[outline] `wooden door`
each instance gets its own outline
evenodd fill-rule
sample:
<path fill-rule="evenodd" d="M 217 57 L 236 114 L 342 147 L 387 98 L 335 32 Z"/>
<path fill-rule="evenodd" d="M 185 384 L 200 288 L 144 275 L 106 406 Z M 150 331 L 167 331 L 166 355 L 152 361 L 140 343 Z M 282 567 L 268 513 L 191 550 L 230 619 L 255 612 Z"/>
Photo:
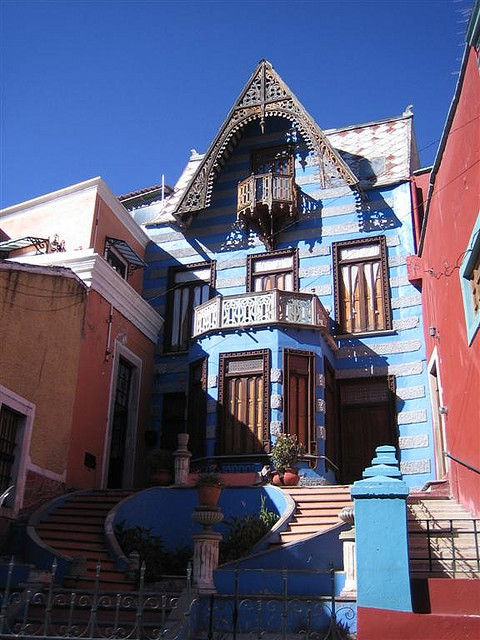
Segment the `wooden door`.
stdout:
<path fill-rule="evenodd" d="M 285 431 L 291 435 L 297 436 L 298 442 L 304 445 L 306 453 L 314 453 L 316 445 L 313 426 L 314 410 L 314 355 L 310 352 L 305 352 L 286 349 L 284 353 L 284 386 L 286 393 L 284 401 Z"/>
<path fill-rule="evenodd" d="M 341 449 L 341 478 L 343 483 L 351 483 L 362 478 L 362 471 L 370 465 L 375 453 L 376 446 L 389 445 L 398 446 L 395 422 L 395 408 L 394 379 L 390 377 L 377 377 L 368 379 L 341 381 L 340 389 L 341 425 L 340 429 Z"/>
<path fill-rule="evenodd" d="M 188 395 L 188 411 L 187 420 L 188 432 L 190 437 L 188 447 L 194 459 L 206 455 L 206 411 L 207 407 L 206 384 L 206 358 L 191 364 L 190 371 L 190 377 Z"/>
<path fill-rule="evenodd" d="M 220 368 L 221 384 L 219 397 L 221 414 L 220 427 L 220 453 L 225 454 L 240 454 L 263 453 L 268 445 L 267 412 L 268 374 L 268 352 L 262 351 L 251 354 L 226 354 L 221 356 Z"/>

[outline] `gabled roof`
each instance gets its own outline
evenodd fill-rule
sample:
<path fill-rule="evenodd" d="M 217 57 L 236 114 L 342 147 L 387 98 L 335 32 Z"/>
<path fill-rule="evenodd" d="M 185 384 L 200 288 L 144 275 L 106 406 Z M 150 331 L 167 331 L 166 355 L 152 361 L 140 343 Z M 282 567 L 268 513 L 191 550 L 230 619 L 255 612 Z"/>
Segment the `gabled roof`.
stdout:
<path fill-rule="evenodd" d="M 321 158 L 325 158 L 345 181 L 351 187 L 357 186 L 358 180 L 341 157 L 334 149 L 325 135 L 288 87 L 281 79 L 268 61 L 262 59 L 237 100 L 207 152 L 202 159 L 187 187 L 183 192 L 173 213 L 182 217 L 209 206 L 214 179 L 240 138 L 243 127 L 251 121 L 258 120 L 263 129 L 266 117 L 282 117 L 295 123 L 307 146 Z"/>

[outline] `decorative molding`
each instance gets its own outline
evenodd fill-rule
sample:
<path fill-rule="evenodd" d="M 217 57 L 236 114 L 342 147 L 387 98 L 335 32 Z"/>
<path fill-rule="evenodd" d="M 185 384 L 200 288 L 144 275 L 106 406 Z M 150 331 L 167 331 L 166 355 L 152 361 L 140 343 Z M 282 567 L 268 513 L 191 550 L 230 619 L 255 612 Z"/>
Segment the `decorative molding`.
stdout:
<path fill-rule="evenodd" d="M 320 265 L 322 266 L 308 267 L 299 269 L 299 277 L 302 278 L 317 276 L 326 276 L 330 275 L 331 271 L 330 265 Z"/>
<path fill-rule="evenodd" d="M 421 306 L 421 295 L 415 295 L 413 296 L 402 297 L 396 298 L 391 297 L 391 305 L 392 309 L 400 309 L 417 306 Z"/>
<path fill-rule="evenodd" d="M 420 435 L 406 436 L 399 436 L 399 447 L 401 450 L 410 449 L 424 448 L 429 446 L 429 441 L 428 434 L 418 434 Z"/>
<path fill-rule="evenodd" d="M 280 421 L 271 421 L 270 424 L 270 435 L 277 437 L 282 433 L 282 422 Z"/>
<path fill-rule="evenodd" d="M 320 374 L 316 374 L 316 385 L 317 387 L 324 388 L 325 386 L 325 376 L 326 375 L 318 373 Z"/>
<path fill-rule="evenodd" d="M 329 284 L 325 284 L 327 285 L 323 285 L 314 287 L 310 287 L 308 288 L 308 292 L 312 293 L 320 297 L 328 296 L 332 295 L 332 286 Z"/>
<path fill-rule="evenodd" d="M 210 374 L 209 376 L 208 374 L 207 387 L 210 388 L 217 388 L 218 386 L 218 375 L 214 374 Z"/>
<path fill-rule="evenodd" d="M 399 413 L 397 419 L 399 425 L 403 425 L 427 422 L 427 414 L 426 410 L 417 410 L 415 411 L 404 411 Z"/>
<path fill-rule="evenodd" d="M 316 425 L 318 426 L 316 427 L 317 433 L 317 440 L 326 440 L 326 430 L 325 426 Z"/>
<path fill-rule="evenodd" d="M 400 464 L 400 470 L 403 475 L 410 475 L 417 474 L 430 473 L 431 469 L 431 464 L 429 459 L 423 459 L 425 460 L 407 461 L 402 461 Z"/>
<path fill-rule="evenodd" d="M 374 375 L 378 376 L 383 375 L 392 375 L 399 377 L 417 375 L 422 373 L 424 369 L 424 364 L 420 361 L 410 363 L 385 366 L 368 365 L 362 367 L 347 369 L 340 369 L 336 371 L 336 375 L 337 379 L 347 379 L 361 377 L 368 377 Z"/>
<path fill-rule="evenodd" d="M 325 413 L 326 411 L 326 401 L 323 399 L 317 398 L 316 401 L 316 412 L 319 413 Z"/>
<path fill-rule="evenodd" d="M 422 384 L 422 386 L 399 388 L 396 389 L 396 393 L 397 397 L 403 400 L 409 400 L 413 399 L 422 398 L 426 396 L 425 388 Z"/>
<path fill-rule="evenodd" d="M 389 279 L 389 283 L 391 288 L 393 288 L 405 286 L 411 286 L 411 284 L 409 280 L 408 279 L 407 275 L 403 275 L 401 276 L 393 277 Z"/>
<path fill-rule="evenodd" d="M 282 369 L 272 368 L 270 374 L 270 381 L 273 382 L 282 384 Z"/>
<path fill-rule="evenodd" d="M 266 117 L 282 117 L 295 123 L 300 134 L 304 139 L 309 149 L 313 151 L 333 176 L 353 187 L 358 187 L 358 181 L 347 165 L 331 145 L 325 135 L 267 61 L 262 60 L 257 67 L 200 164 L 179 202 L 176 214 L 189 214 L 208 207 L 211 199 L 213 183 L 231 150 L 239 140 L 243 128 L 250 122 L 258 119 L 263 130 Z"/>
<path fill-rule="evenodd" d="M 393 330 L 399 331 L 408 330 L 418 328 L 420 324 L 420 320 L 419 316 L 412 316 L 410 317 L 393 320 Z"/>
<path fill-rule="evenodd" d="M 339 348 L 336 354 L 336 359 L 353 358 L 370 357 L 373 355 L 389 355 L 406 353 L 421 350 L 422 344 L 420 340 L 411 340 L 409 341 L 402 341 L 379 344 L 369 346 L 363 345 L 348 346 Z"/>
<path fill-rule="evenodd" d="M 272 409 L 276 409 L 282 411 L 283 405 L 283 398 L 281 395 L 277 394 L 272 394 L 270 398 L 270 405 Z"/>

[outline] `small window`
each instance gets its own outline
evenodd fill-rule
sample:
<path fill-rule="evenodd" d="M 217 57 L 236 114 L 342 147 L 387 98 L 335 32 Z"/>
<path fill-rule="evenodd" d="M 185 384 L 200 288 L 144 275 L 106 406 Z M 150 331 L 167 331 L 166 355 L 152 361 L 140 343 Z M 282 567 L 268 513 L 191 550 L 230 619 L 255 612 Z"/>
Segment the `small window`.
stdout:
<path fill-rule="evenodd" d="M 121 259 L 116 253 L 114 249 L 110 248 L 106 249 L 106 254 L 105 258 L 108 263 L 123 279 L 126 279 L 127 277 L 128 266 L 126 262 Z"/>
<path fill-rule="evenodd" d="M 213 293 L 214 279 L 214 262 L 210 263 L 200 263 L 180 268 L 172 268 L 169 272 L 167 300 L 167 318 L 165 347 L 167 351 L 184 351 L 188 349 L 189 341 L 193 332 L 193 312 L 194 308 L 209 300 Z"/>
<path fill-rule="evenodd" d="M 460 271 L 460 281 L 462 291 L 468 343 L 470 345 L 473 341 L 480 325 L 480 213 L 472 232 L 467 250 L 466 250 Z"/>
<path fill-rule="evenodd" d="M 373 239 L 363 239 L 358 241 L 334 243 L 333 248 L 335 288 L 335 313 L 337 322 L 342 333 L 363 333 L 391 329 L 391 315 L 387 276 L 386 245 L 384 236 Z"/>
<path fill-rule="evenodd" d="M 247 288 L 248 292 L 268 291 L 273 289 L 277 289 L 285 291 L 298 291 L 298 255 L 296 251 L 286 250 L 288 251 L 279 251 L 256 255 L 249 255 L 247 265 Z"/>

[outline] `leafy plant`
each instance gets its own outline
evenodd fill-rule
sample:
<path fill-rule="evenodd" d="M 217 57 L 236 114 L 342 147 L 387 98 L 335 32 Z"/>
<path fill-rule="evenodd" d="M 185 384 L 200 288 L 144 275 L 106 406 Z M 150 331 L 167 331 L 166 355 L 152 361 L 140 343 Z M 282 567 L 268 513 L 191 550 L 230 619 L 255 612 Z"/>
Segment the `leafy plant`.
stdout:
<path fill-rule="evenodd" d="M 275 469 L 281 474 L 283 474 L 287 468 L 294 467 L 304 452 L 304 448 L 303 444 L 299 443 L 297 437 L 289 434 L 280 434 L 272 447 L 271 455 L 271 459 Z"/>
<path fill-rule="evenodd" d="M 236 516 L 224 523 L 230 529 L 220 544 L 220 563 L 231 562 L 247 555 L 255 545 L 273 526 L 279 518 L 278 514 L 267 510 L 265 506 L 265 500 L 263 496 L 259 514 L 249 514 L 242 516 Z"/>
<path fill-rule="evenodd" d="M 127 557 L 133 551 L 138 551 L 140 558 L 140 564 L 145 561 L 146 569 L 145 578 L 146 582 L 154 582 L 159 580 L 165 575 L 182 575 L 186 573 L 187 564 L 190 559 L 192 554 L 190 549 L 186 548 L 180 548 L 173 552 L 165 552 L 162 537 L 151 533 L 151 528 L 146 528 L 138 526 L 126 528 L 124 520 L 115 525 L 115 535 L 122 550 Z"/>

